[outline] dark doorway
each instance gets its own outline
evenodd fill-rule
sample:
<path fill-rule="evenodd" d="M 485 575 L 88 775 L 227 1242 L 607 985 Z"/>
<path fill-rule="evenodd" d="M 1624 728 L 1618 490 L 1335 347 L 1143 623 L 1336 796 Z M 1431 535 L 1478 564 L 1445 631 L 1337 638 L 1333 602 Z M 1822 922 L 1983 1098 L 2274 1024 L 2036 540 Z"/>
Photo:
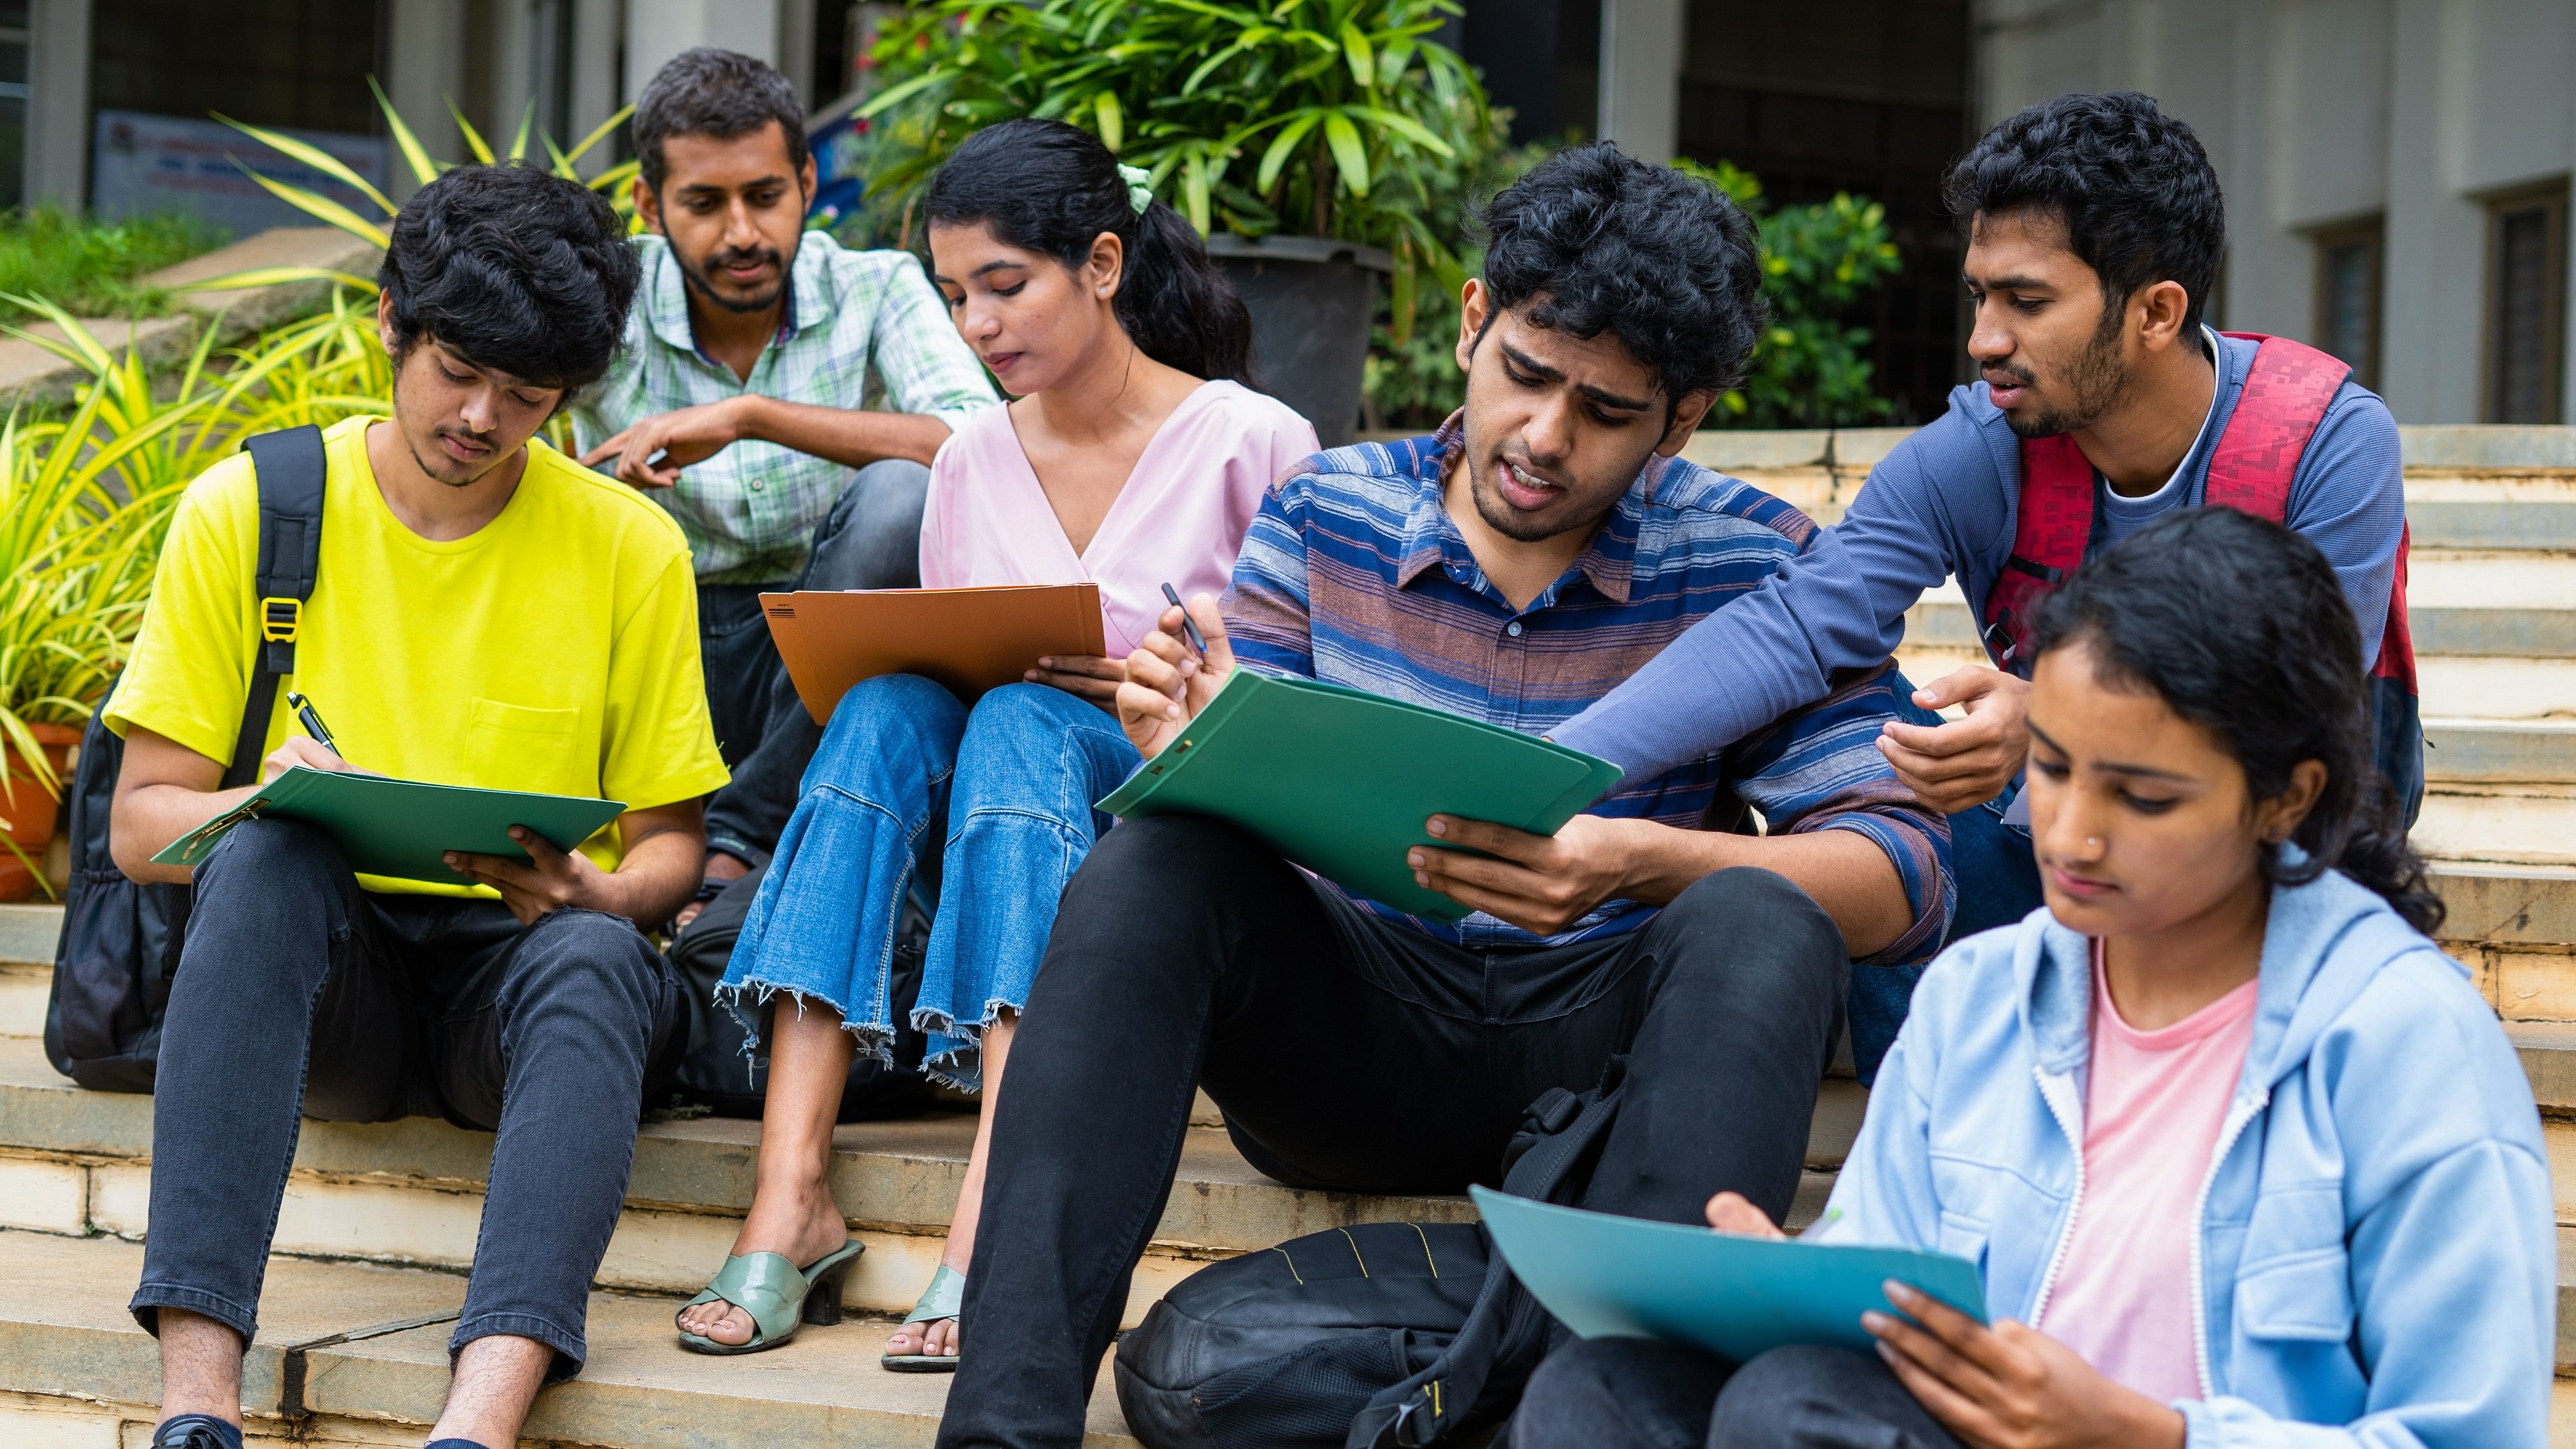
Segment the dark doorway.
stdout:
<path fill-rule="evenodd" d="M 1445 36 L 1482 74 L 1492 105 L 1511 109 L 1510 140 L 1515 146 L 1542 140 L 1567 140 L 1592 134 L 1597 123 L 1600 22 L 1600 0 L 1473 0 L 1464 15 L 1453 22 L 1455 38 Z"/>
<path fill-rule="evenodd" d="M 1959 280 L 1960 238 L 1938 200 L 1939 175 L 1968 143 L 1969 0 L 1807 0 L 1788 6 L 1740 0 L 1691 0 L 1677 139 L 1681 154 L 1703 162 L 1730 161 L 1761 179 L 1766 198 L 1777 204 L 1818 203 L 1840 191 L 1882 202 L 1904 264 L 1857 321 L 1871 327 L 1875 388 L 1896 403 L 1895 422 L 1921 423 L 1945 410 L 1947 389 L 1966 376 Z"/>

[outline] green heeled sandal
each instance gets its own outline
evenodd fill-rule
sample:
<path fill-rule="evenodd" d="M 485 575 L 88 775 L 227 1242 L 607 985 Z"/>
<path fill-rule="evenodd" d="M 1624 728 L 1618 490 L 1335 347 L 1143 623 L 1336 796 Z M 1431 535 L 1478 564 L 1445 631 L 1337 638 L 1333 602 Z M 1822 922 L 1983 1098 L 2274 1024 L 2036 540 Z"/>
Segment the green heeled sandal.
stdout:
<path fill-rule="evenodd" d="M 929 1285 L 903 1324 L 907 1326 L 960 1318 L 965 1277 L 943 1263 L 937 1268 Z M 896 1372 L 954 1372 L 958 1362 L 957 1356 L 926 1354 L 901 1355 L 881 1354 L 881 1367 Z"/>
<path fill-rule="evenodd" d="M 744 1344 L 727 1344 L 683 1330 L 677 1335 L 684 1350 L 713 1355 L 747 1354 L 785 1346 L 804 1324 L 831 1325 L 840 1322 L 842 1285 L 865 1246 L 853 1239 L 802 1270 L 783 1255 L 765 1252 L 730 1257 L 704 1290 L 679 1311 L 711 1302 L 725 1302 L 751 1315 L 754 1335 Z"/>

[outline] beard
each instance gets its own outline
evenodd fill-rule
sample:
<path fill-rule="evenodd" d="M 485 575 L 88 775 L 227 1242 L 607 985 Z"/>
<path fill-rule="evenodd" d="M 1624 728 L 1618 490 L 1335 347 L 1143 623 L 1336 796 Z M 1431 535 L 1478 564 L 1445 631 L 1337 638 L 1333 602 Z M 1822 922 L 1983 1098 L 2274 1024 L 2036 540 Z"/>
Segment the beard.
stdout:
<path fill-rule="evenodd" d="M 2122 311 L 2107 308 L 2103 323 L 2062 375 L 2069 399 L 2065 406 L 2045 409 L 2026 420 L 2006 415 L 2009 424 L 2018 437 L 2030 439 L 2058 436 L 2088 427 L 2112 407 L 2127 384 L 2127 372 L 2120 349 Z M 2035 375 L 2024 369 L 2004 369 L 2025 385 L 2035 384 Z"/>
<path fill-rule="evenodd" d="M 685 256 L 675 247 L 672 252 L 690 289 L 721 309 L 739 313 L 754 313 L 766 310 L 778 302 L 786 286 L 788 273 L 782 256 L 776 248 L 763 245 L 743 248 L 727 248 L 696 258 Z M 753 261 L 765 262 L 777 267 L 777 282 L 759 294 L 746 298 L 720 290 L 713 280 L 713 269 L 728 264 Z"/>
<path fill-rule="evenodd" d="M 1585 498 L 1585 491 L 1579 481 L 1569 480 L 1552 506 L 1535 513 L 1515 508 L 1503 499 L 1486 463 L 1471 460 L 1468 467 L 1471 500 L 1481 520 L 1495 532 L 1514 541 L 1534 543 L 1595 527 L 1627 492 L 1624 486 L 1595 501 Z"/>

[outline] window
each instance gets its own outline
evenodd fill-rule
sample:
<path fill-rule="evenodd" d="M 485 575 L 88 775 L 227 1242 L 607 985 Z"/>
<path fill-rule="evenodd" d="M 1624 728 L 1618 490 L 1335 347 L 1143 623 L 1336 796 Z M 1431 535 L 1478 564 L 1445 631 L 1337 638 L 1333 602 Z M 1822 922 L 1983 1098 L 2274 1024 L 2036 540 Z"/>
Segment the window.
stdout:
<path fill-rule="evenodd" d="M 2376 217 L 2317 233 L 2316 316 L 2312 335 L 2320 348 L 2352 366 L 2354 382 L 2376 389 L 2380 344 L 2380 297 L 2382 282 L 2383 224 Z"/>
<path fill-rule="evenodd" d="M 2568 192 L 2563 180 L 2545 190 L 2525 192 L 2491 201 L 2489 211 L 2487 310 L 2484 379 L 2484 420 L 2505 423 L 2555 423 L 2560 421 Z"/>

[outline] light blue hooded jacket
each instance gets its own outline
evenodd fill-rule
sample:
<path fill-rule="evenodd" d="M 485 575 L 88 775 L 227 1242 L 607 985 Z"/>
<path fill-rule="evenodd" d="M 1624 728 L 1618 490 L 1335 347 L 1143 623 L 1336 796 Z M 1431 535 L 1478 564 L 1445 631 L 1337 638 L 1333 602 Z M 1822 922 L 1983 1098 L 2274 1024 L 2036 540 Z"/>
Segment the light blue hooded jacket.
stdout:
<path fill-rule="evenodd" d="M 2200 1398 L 2182 1402 L 2191 1449 L 2536 1449 L 2545 1443 L 2554 1350 L 2556 1234 L 2548 1169 L 2531 1089 L 2500 1026 L 2463 971 L 2367 888 L 2331 872 L 2272 895 L 2252 1038 L 2193 1222 Z M 2088 942 L 2042 911 L 1953 945 L 1925 973 L 1814 1239 L 1930 1247 L 1979 1264 L 1991 1315 L 2040 1324 L 2083 1185 L 2081 1164 L 2092 986 Z"/>

